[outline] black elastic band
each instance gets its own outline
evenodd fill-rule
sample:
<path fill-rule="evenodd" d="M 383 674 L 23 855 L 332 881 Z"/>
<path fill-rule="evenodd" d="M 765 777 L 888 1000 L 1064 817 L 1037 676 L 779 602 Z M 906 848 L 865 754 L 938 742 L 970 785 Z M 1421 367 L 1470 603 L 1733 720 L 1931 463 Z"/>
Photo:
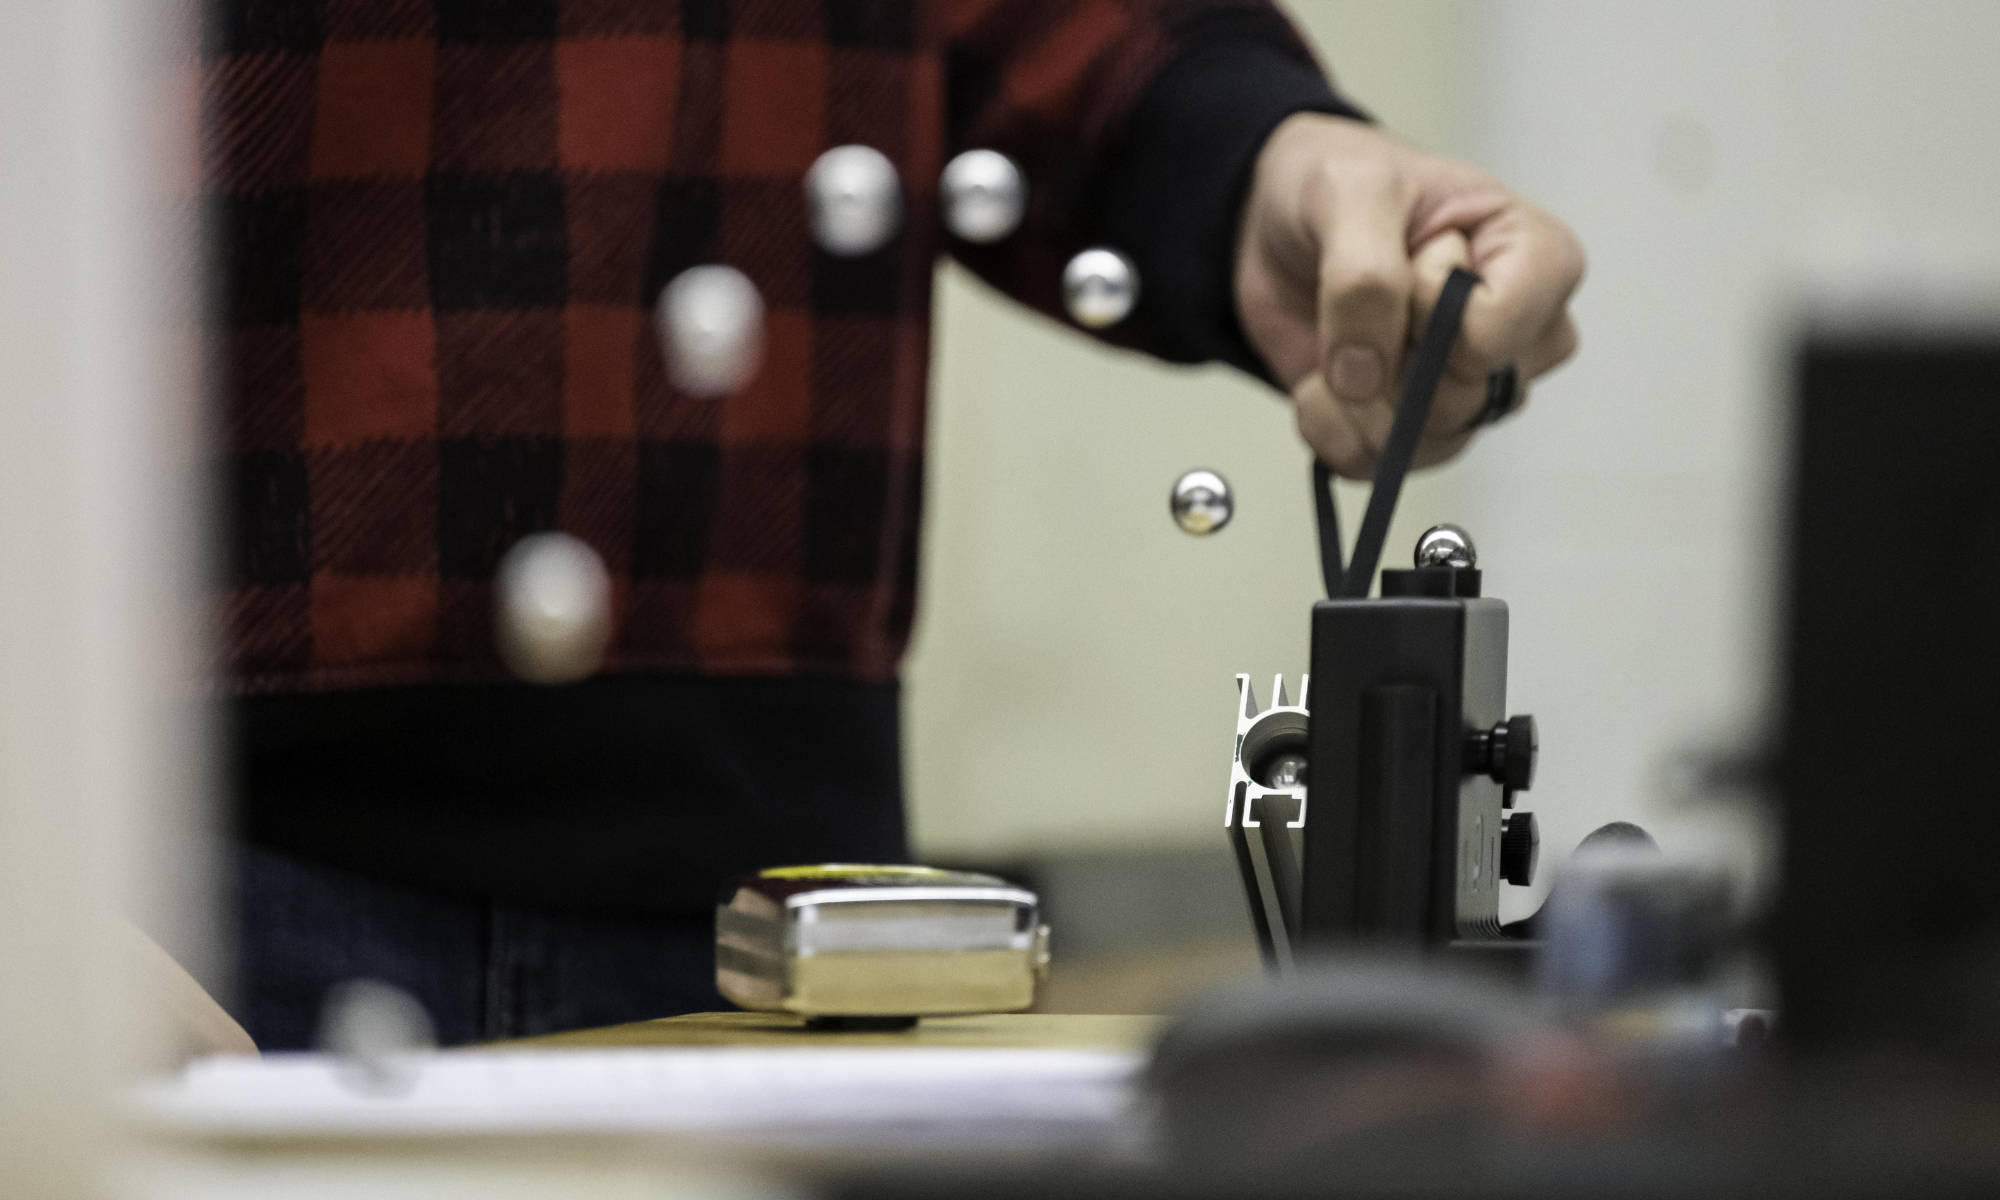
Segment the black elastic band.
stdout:
<path fill-rule="evenodd" d="M 1389 437 L 1381 454 L 1352 559 L 1342 571 L 1340 539 L 1329 468 L 1315 460 L 1313 476 L 1322 572 L 1330 599 L 1365 598 L 1370 591 L 1395 505 L 1423 432 L 1472 288 L 1480 281 L 1477 274 L 1455 267 L 1444 285 L 1410 363 Z"/>
<path fill-rule="evenodd" d="M 1333 491 L 1333 478 L 1331 469 L 1316 457 L 1313 464 L 1313 487 L 1323 583 L 1329 598 L 1338 598 L 1343 590 L 1342 550 L 1338 519 Z"/>

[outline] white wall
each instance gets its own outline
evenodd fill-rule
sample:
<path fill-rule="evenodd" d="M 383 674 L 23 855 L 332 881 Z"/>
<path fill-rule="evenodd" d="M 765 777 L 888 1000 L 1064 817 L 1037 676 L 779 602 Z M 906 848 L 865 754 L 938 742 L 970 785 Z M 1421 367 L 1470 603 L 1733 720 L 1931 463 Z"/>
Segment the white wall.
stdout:
<path fill-rule="evenodd" d="M 1677 747 L 1753 737 L 1769 670 L 1775 511 L 1784 443 L 1784 342 L 1811 297 L 1887 294 L 1944 315 L 2000 311 L 2000 142 L 1995 135 L 2000 4 L 1793 2 L 1355 4 L 1299 0 L 1292 5 L 1355 95 L 1415 141 L 1474 159 L 1573 223 L 1591 252 L 1580 358 L 1536 391 L 1532 411 L 1405 496 L 1404 529 L 1453 518 L 1477 534 L 1491 591 L 1514 606 L 1512 700 L 1542 719 L 1545 753 L 1534 802 L 1555 855 L 1605 819 L 1639 817 L 1680 841 L 1715 838 L 1662 804 L 1660 764 Z M 943 292 L 928 562 L 919 652 L 910 672 L 911 778 L 919 844 L 935 853 L 1140 844 L 1217 844 L 1233 673 L 1303 669 L 1307 605 L 1315 594 L 1305 465 L 1282 403 L 1219 375 L 1175 373 L 1088 350 L 1079 340 L 1017 316 L 953 276 Z M 1186 539 L 1168 524 L 1163 495 L 1176 472 L 1199 463 L 1224 471 L 1242 496 L 1236 524 L 1207 543 Z"/>
<path fill-rule="evenodd" d="M 1664 753 L 1691 742 L 1754 738 L 1768 682 L 1780 561 L 1776 535 L 1786 449 L 1789 339 L 1809 310 L 1867 295 L 1898 306 L 1927 297 L 1932 315 L 1961 320 L 1945 297 L 2000 297 L 2000 229 L 1991 218 L 2000 175 L 1993 120 L 2000 94 L 1989 60 L 2000 39 L 2000 4 L 1707 1 L 1675 4 L 1515 3 L 1468 6 L 1476 68 L 1469 146 L 1474 157 L 1570 220 L 1591 252 L 1591 273 L 1577 309 L 1585 350 L 1524 421 L 1489 438 L 1457 471 L 1515 616 L 1513 695 L 1543 721 L 1545 754 L 1537 798 L 1549 844 L 1561 851 L 1602 819 L 1636 810 L 1678 839 L 1713 838 L 1663 809 L 1658 772 Z M 1856 547 L 1856 554 L 1894 554 L 1895 547 Z"/>

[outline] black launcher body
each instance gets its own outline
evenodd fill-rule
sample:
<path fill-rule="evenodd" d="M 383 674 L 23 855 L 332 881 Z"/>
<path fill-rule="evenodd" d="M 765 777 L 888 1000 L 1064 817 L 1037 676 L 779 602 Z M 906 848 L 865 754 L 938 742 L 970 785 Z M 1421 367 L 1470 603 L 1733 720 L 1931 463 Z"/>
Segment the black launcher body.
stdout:
<path fill-rule="evenodd" d="M 1532 814 L 1512 811 L 1514 795 L 1531 785 L 1538 746 L 1532 717 L 1509 717 L 1506 705 L 1509 617 L 1505 602 L 1480 595 L 1480 572 L 1472 566 L 1438 565 L 1382 572 L 1382 596 L 1317 602 L 1311 625 L 1312 712 L 1306 739 L 1313 812 L 1304 832 L 1298 943 L 1359 942 L 1407 946 L 1500 940 L 1499 885 L 1531 882 L 1537 845 Z"/>

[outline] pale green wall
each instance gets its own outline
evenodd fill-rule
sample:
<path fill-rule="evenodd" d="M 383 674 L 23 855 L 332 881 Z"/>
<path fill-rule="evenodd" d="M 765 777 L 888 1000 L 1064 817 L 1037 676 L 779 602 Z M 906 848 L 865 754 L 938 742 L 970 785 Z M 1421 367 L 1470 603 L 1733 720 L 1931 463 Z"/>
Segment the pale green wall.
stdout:
<path fill-rule="evenodd" d="M 1305 666 L 1308 607 L 1318 594 L 1306 452 L 1295 441 L 1288 402 L 1221 369 L 1182 371 L 1114 352 L 1017 309 L 954 268 L 941 272 L 923 588 L 917 646 L 906 675 L 912 820 L 919 853 L 933 857 L 987 856 L 1039 850 L 1220 843 L 1236 671 L 1251 671 L 1263 695 L 1278 670 L 1294 681 Z M 1352 96 L 1419 145 L 1450 152 L 1459 138 L 1465 36 L 1458 4 L 1301 0 L 1289 6 Z M 1173 477 L 1194 465 L 1220 469 L 1237 487 L 1236 521 L 1212 539 L 1191 539 L 1171 525 L 1164 500 Z M 1449 475 L 1411 485 L 1389 553 L 1400 556 L 1423 524 L 1449 517 Z M 1360 494 L 1347 493 L 1347 513 L 1359 514 Z"/>

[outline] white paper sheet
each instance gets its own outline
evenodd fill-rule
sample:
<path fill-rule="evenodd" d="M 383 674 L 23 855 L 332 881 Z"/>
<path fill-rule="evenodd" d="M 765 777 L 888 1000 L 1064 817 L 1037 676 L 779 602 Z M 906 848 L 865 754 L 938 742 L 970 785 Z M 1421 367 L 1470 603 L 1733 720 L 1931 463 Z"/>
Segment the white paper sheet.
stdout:
<path fill-rule="evenodd" d="M 1062 1131 L 1064 1142 L 1116 1140 L 1131 1114 L 1142 1054 L 1127 1051 L 934 1048 L 824 1048 L 706 1047 L 690 1048 L 452 1052 L 402 1057 L 372 1077 L 354 1065 L 313 1053 L 208 1059 L 139 1090 L 134 1097 L 144 1118 L 176 1128 L 236 1136 L 430 1135 L 499 1132 L 680 1132 L 710 1134 L 784 1134 L 789 1141 L 860 1135 L 1013 1141 L 1031 1130 Z"/>

